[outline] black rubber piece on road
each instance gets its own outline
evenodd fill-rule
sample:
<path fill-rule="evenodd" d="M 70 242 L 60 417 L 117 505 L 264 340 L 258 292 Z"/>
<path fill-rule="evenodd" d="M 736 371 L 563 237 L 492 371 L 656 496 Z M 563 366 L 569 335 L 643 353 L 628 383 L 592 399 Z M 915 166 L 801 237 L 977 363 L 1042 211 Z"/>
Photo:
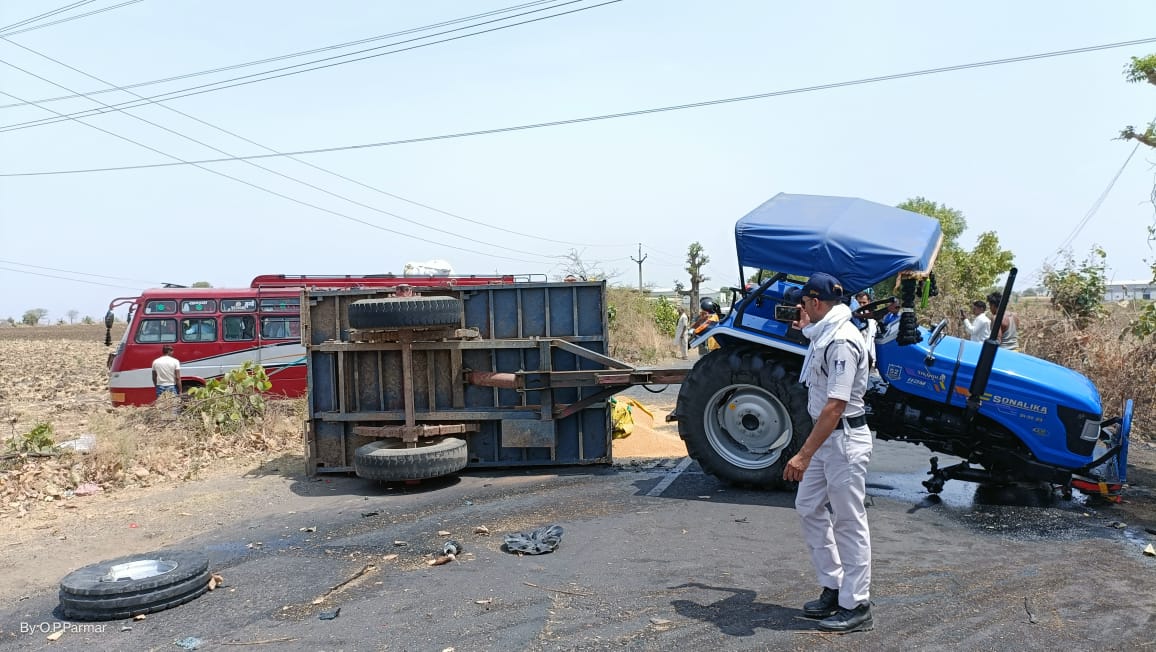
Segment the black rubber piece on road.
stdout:
<path fill-rule="evenodd" d="M 349 327 L 357 329 L 427 327 L 436 326 L 459 326 L 462 321 L 463 311 L 461 301 L 454 297 L 397 297 L 378 299 L 366 299 L 353 302 L 348 309 Z"/>
<path fill-rule="evenodd" d="M 185 581 L 154 590 L 113 596 L 77 596 L 61 590 L 59 595 L 61 606 L 67 609 L 86 611 L 105 611 L 140 607 L 155 603 L 163 603 L 190 593 L 208 584 L 211 574 L 208 570 Z"/>
<path fill-rule="evenodd" d="M 61 610 L 65 617 L 78 620 L 110 620 L 130 617 L 135 615 L 155 612 L 185 603 L 203 594 L 207 589 L 211 574 L 208 570 L 208 556 L 196 552 L 174 551 L 131 555 L 90 565 L 72 572 L 61 581 L 59 594 Z M 108 576 L 114 566 L 147 560 L 168 561 L 177 565 L 171 570 L 155 576 L 115 581 L 101 581 L 102 577 Z"/>
<path fill-rule="evenodd" d="M 364 479 L 386 482 L 425 479 L 448 475 L 461 470 L 468 464 L 467 441 L 458 438 L 447 437 L 422 440 L 417 448 L 407 448 L 399 439 L 386 439 L 375 441 L 357 448 L 354 453 L 353 465 L 355 474 Z"/>
<path fill-rule="evenodd" d="M 734 485 L 779 490 L 793 489 L 797 484 L 783 479 L 784 466 L 802 446 L 812 427 L 812 421 L 807 410 L 807 388 L 797 380 L 802 359 L 785 361 L 787 355 L 759 347 L 739 346 L 719 349 L 703 357 L 694 367 L 680 388 L 676 411 L 679 416 L 679 433 L 687 447 L 688 453 L 706 472 Z M 792 439 L 784 448 L 776 462 L 762 469 L 744 469 L 727 462 L 712 446 L 707 436 L 704 420 L 707 409 L 715 409 L 707 404 L 720 389 L 735 384 L 757 385 L 771 394 L 783 404 L 789 414 L 793 429 Z"/>
<path fill-rule="evenodd" d="M 204 584 L 183 595 L 159 602 L 154 602 L 137 607 L 128 607 L 104 610 L 93 610 L 79 609 L 62 606 L 61 613 L 67 619 L 91 621 L 98 620 L 113 620 L 129 618 L 142 614 L 154 613 L 190 602 L 208 591 L 208 580 Z"/>
<path fill-rule="evenodd" d="M 187 551 L 169 551 L 131 555 L 96 563 L 76 570 L 64 577 L 60 583 L 60 592 L 76 596 L 116 596 L 137 594 L 153 591 L 184 582 L 204 573 L 208 568 L 208 557 L 202 553 Z M 173 570 L 150 577 L 117 581 L 101 581 L 101 577 L 106 577 L 114 566 L 148 560 L 176 562 L 176 566 Z"/>

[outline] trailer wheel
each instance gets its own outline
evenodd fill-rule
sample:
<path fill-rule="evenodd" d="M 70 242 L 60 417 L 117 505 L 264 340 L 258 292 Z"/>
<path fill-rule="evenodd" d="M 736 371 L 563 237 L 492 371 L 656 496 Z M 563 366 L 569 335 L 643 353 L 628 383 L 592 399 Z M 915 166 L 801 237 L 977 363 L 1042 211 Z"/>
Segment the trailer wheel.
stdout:
<path fill-rule="evenodd" d="M 61 610 L 64 617 L 77 620 L 113 620 L 164 610 L 191 601 L 207 591 L 210 578 L 207 556 L 200 553 L 180 551 L 127 556 L 86 566 L 69 574 L 60 582 L 59 593 Z"/>
<path fill-rule="evenodd" d="M 457 438 L 446 437 L 421 440 L 416 448 L 407 448 L 400 439 L 386 439 L 375 441 L 357 448 L 354 453 L 353 465 L 355 474 L 364 479 L 386 482 L 425 479 L 452 474 L 464 468 L 468 462 L 467 441 Z"/>
<path fill-rule="evenodd" d="M 357 329 L 430 327 L 435 326 L 457 326 L 461 324 L 463 312 L 461 301 L 454 297 L 396 297 L 377 299 L 366 299 L 353 302 L 348 309 L 349 327 Z"/>
<path fill-rule="evenodd" d="M 716 350 L 702 358 L 691 371 L 680 389 L 676 411 L 679 416 L 679 433 L 691 455 L 706 472 L 732 484 L 773 489 L 787 489 L 795 486 L 781 477 L 786 463 L 802 445 L 811 429 L 812 421 L 807 411 L 807 394 L 805 386 L 797 382 L 799 370 L 797 364 L 784 363 L 776 354 L 759 348 L 743 346 Z"/>

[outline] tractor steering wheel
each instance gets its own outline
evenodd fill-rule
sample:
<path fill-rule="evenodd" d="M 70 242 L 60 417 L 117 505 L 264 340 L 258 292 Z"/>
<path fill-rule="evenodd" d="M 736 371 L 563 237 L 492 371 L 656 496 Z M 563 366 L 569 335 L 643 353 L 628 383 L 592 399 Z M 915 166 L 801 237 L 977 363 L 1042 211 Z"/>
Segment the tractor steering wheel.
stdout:
<path fill-rule="evenodd" d="M 861 306 L 853 313 L 855 317 L 860 318 L 865 317 L 878 320 L 881 318 L 887 307 L 890 303 L 890 299 L 877 300 Z"/>
<path fill-rule="evenodd" d="M 929 340 L 929 347 L 933 350 L 939 342 L 946 334 L 945 330 L 948 324 L 948 319 L 943 319 L 935 326 L 931 332 Z"/>

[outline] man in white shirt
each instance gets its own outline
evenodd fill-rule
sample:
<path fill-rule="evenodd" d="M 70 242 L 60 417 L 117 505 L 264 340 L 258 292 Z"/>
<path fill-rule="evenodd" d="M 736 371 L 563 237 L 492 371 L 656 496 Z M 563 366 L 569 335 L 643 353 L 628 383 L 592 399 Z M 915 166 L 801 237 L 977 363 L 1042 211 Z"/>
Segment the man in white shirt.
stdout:
<path fill-rule="evenodd" d="M 152 380 L 156 390 L 156 394 L 158 398 L 166 393 L 170 393 L 178 397 L 180 393 L 180 363 L 172 354 L 174 350 L 170 344 L 162 347 L 162 356 L 157 358 L 152 364 Z"/>
<path fill-rule="evenodd" d="M 986 304 L 981 300 L 977 300 L 972 303 L 972 313 L 974 321 L 963 317 L 963 323 L 970 341 L 981 342 L 985 341 L 989 337 L 991 330 L 991 320 L 986 313 Z"/>

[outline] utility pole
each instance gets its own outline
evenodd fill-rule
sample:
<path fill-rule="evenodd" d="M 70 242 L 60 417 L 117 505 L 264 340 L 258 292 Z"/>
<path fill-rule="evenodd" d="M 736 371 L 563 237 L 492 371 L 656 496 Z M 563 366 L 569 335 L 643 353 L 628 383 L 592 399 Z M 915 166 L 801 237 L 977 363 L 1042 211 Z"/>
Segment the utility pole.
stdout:
<path fill-rule="evenodd" d="M 643 290 L 643 284 L 642 263 L 646 260 L 647 256 L 642 253 L 641 248 L 641 243 L 638 243 L 638 251 L 639 259 L 631 258 L 632 261 L 638 263 L 638 286 L 640 291 Z"/>

